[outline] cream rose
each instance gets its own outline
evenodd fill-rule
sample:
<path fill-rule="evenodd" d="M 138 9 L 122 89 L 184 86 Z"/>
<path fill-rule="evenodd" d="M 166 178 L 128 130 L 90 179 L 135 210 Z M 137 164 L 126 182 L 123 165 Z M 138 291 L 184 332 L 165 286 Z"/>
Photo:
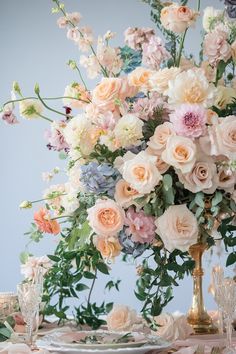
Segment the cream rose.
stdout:
<path fill-rule="evenodd" d="M 130 86 L 132 86 L 136 87 L 140 90 L 146 90 L 150 88 L 149 80 L 153 71 L 146 69 L 142 67 L 138 67 L 128 75 L 128 82 Z"/>
<path fill-rule="evenodd" d="M 107 318 L 107 322 L 108 330 L 113 331 L 127 331 L 131 330 L 137 319 L 137 315 L 135 310 L 131 310 L 128 306 L 120 305 L 115 305 L 112 310 L 108 315 Z"/>
<path fill-rule="evenodd" d="M 220 124 L 214 126 L 215 130 L 216 139 L 217 139 L 218 150 L 219 154 L 226 156 L 230 159 L 235 160 L 236 158 L 236 116 L 229 116 L 227 117 L 222 119 L 220 123 Z"/>
<path fill-rule="evenodd" d="M 107 110 L 114 110 L 116 106 L 116 100 L 120 98 L 119 95 L 120 91 L 122 87 L 122 79 L 118 78 L 103 78 L 101 82 L 96 87 L 93 91 L 92 94 L 92 102 L 97 106 L 102 109 Z"/>
<path fill-rule="evenodd" d="M 184 340 L 189 337 L 189 335 L 193 333 L 193 331 L 191 327 L 187 322 L 186 317 L 183 315 L 173 315 L 166 313 L 164 313 L 154 318 L 156 323 L 159 325 L 156 334 L 162 338 L 168 341 Z"/>
<path fill-rule="evenodd" d="M 179 170 L 183 173 L 187 173 L 190 172 L 194 165 L 196 160 L 196 146 L 191 139 L 185 137 L 177 136 L 173 136 L 168 139 L 167 143 L 166 148 L 162 153 L 161 157 L 163 161 Z"/>
<path fill-rule="evenodd" d="M 97 200 L 95 205 L 87 210 L 88 214 L 88 220 L 91 227 L 94 232 L 99 235 L 104 236 L 115 236 L 123 228 L 125 215 L 123 209 L 114 201 L 110 199 Z"/>
<path fill-rule="evenodd" d="M 216 92 L 216 89 L 213 84 L 209 84 L 203 70 L 194 68 L 184 71 L 177 75 L 175 79 L 169 81 L 169 86 L 167 91 L 168 99 L 169 104 L 173 105 L 177 105 L 183 103 L 197 104 L 201 104 L 205 107 L 209 107 L 213 104 Z"/>
<path fill-rule="evenodd" d="M 201 159 L 195 163 L 192 169 L 189 173 L 184 174 L 179 171 L 177 171 L 178 176 L 181 183 L 183 183 L 184 187 L 194 193 L 196 193 L 200 191 L 202 191 L 206 193 L 212 193 L 216 190 L 217 186 L 215 182 L 215 178 L 217 174 L 216 167 L 216 166 L 213 161 L 214 160 L 208 159 Z"/>
<path fill-rule="evenodd" d="M 153 91 L 157 91 L 158 93 L 165 94 L 165 93 L 168 88 L 168 84 L 169 80 L 173 80 L 181 71 L 180 68 L 172 67 L 171 68 L 167 68 L 161 69 L 156 72 L 153 72 L 150 77 L 149 82 L 150 82 L 150 86 Z"/>
<path fill-rule="evenodd" d="M 217 93 L 215 99 L 214 105 L 219 108 L 221 109 L 225 109 L 227 105 L 233 102 L 236 97 L 236 91 L 234 88 L 222 86 L 218 86 L 217 89 Z"/>
<path fill-rule="evenodd" d="M 94 239 L 94 243 L 99 252 L 101 253 L 102 257 L 108 260 L 111 260 L 120 255 L 122 247 L 120 244 L 118 239 L 116 238 L 118 237 L 109 237 L 99 236 L 95 236 Z"/>
<path fill-rule="evenodd" d="M 218 173 L 218 188 L 221 189 L 222 189 L 229 193 L 233 193 L 234 189 L 235 191 L 236 177 L 236 172 L 229 171 L 228 174 L 226 171 L 222 170 L 221 169 Z"/>
<path fill-rule="evenodd" d="M 142 194 L 150 193 L 155 187 L 161 181 L 162 177 L 155 165 L 156 157 L 148 154 L 143 151 L 139 153 L 132 158 L 124 162 L 122 170 L 122 174 L 124 179 L 129 183 L 131 187 L 137 191 Z"/>
<path fill-rule="evenodd" d="M 136 190 L 131 187 L 129 183 L 122 179 L 118 181 L 115 188 L 115 192 L 114 197 L 116 201 L 120 206 L 124 208 L 128 208 L 134 201 L 134 199 L 140 197 L 140 194 Z"/>
<path fill-rule="evenodd" d="M 163 215 L 156 219 L 156 225 L 157 227 L 156 232 L 161 238 L 163 242 L 166 249 L 171 252 L 177 249 L 183 252 L 188 251 L 189 247 L 197 242 L 198 234 L 198 226 L 197 221 L 193 213 L 189 211 L 185 204 L 181 205 L 175 205 L 171 206 L 165 211 Z"/>
<path fill-rule="evenodd" d="M 172 136 L 175 136 L 176 134 L 173 124 L 169 122 L 166 122 L 162 124 L 157 126 L 155 130 L 154 135 L 152 136 L 147 144 L 156 154 L 160 154 L 165 150 L 168 139 Z"/>

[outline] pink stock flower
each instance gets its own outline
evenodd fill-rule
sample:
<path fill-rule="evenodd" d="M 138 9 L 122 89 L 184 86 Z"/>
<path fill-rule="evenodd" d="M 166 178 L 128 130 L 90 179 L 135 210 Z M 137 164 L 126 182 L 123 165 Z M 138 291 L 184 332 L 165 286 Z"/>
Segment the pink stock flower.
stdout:
<path fill-rule="evenodd" d="M 175 130 L 177 134 L 184 136 L 190 137 L 191 138 L 195 138 L 201 136 L 205 133 L 206 128 L 207 116 L 206 110 L 202 106 L 198 105 L 190 104 L 181 104 L 170 116 L 170 122 L 172 122 Z"/>
<path fill-rule="evenodd" d="M 142 46 L 144 43 L 148 43 L 151 37 L 154 36 L 155 33 L 153 29 L 149 28 L 141 28 L 133 27 L 135 28 L 128 27 L 124 33 L 125 39 L 125 43 L 131 48 L 135 50 L 141 50 Z"/>
<path fill-rule="evenodd" d="M 143 51 L 142 63 L 149 68 L 154 70 L 158 70 L 160 68 L 160 64 L 164 61 L 170 58 L 170 53 L 166 50 L 160 37 L 154 36 L 152 36 L 149 41 L 148 43 L 144 43 L 142 47 Z"/>
<path fill-rule="evenodd" d="M 75 12 L 71 13 L 67 13 L 66 16 L 65 16 L 58 18 L 57 23 L 60 29 L 61 28 L 65 28 L 69 25 L 71 24 L 76 25 L 79 23 L 82 17 L 80 13 L 78 12 Z"/>
<path fill-rule="evenodd" d="M 227 41 L 228 34 L 226 30 L 221 26 L 217 26 L 214 31 L 208 33 L 205 37 L 203 45 L 203 53 L 208 57 L 209 63 L 215 66 L 219 63 L 220 60 L 223 60 L 225 62 L 232 56 L 230 44 Z"/>
<path fill-rule="evenodd" d="M 155 218 L 151 216 L 146 216 L 144 212 L 145 211 L 135 212 L 133 208 L 129 208 L 127 212 L 126 213 L 125 223 L 128 227 L 126 230 L 127 235 L 132 235 L 131 238 L 132 241 L 142 243 L 150 243 L 154 240 L 155 234 L 155 223 L 154 225 Z"/>
<path fill-rule="evenodd" d="M 156 117 L 157 112 L 160 111 L 162 119 L 166 120 L 168 118 L 168 114 L 169 112 L 167 103 L 164 100 L 158 93 L 154 92 L 150 98 L 146 97 L 142 98 L 140 98 L 135 102 L 133 106 L 132 113 L 136 113 L 140 119 L 147 121 L 147 120 L 151 119 L 155 119 Z"/>

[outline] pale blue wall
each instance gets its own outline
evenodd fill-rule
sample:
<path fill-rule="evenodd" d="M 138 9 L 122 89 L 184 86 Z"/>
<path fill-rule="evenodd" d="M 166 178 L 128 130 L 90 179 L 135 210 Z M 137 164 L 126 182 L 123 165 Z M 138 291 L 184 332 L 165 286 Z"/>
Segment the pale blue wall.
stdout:
<path fill-rule="evenodd" d="M 63 94 L 65 85 L 77 79 L 76 73 L 70 71 L 66 64 L 69 59 L 79 58 L 78 50 L 72 43 L 66 39 L 65 31 L 58 28 L 56 24 L 57 15 L 49 14 L 53 3 L 49 0 L 0 0 L 0 7 L 0 99 L 1 103 L 9 98 L 12 83 L 15 79 L 21 84 L 22 90 L 25 95 L 32 93 L 35 82 L 39 82 L 42 94 L 46 96 Z M 21 124 L 11 127 L 0 122 L 1 165 L 0 182 L 0 231 L 0 291 L 14 290 L 20 278 L 18 254 L 24 247 L 27 238 L 23 235 L 28 228 L 33 214 L 32 211 L 19 211 L 18 204 L 25 199 L 37 199 L 41 197 L 41 192 L 46 186 L 41 179 L 41 172 L 50 170 L 56 166 L 63 166 L 57 157 L 57 153 L 49 152 L 46 147 L 46 142 L 42 136 L 48 124 L 43 121 L 29 122 L 21 119 Z M 115 44 L 122 44 L 124 30 L 129 26 L 154 26 L 149 18 L 149 8 L 138 0 L 64 0 L 68 11 L 80 11 L 83 16 L 83 23 L 92 26 L 96 34 L 103 34 L 109 29 L 118 33 Z M 118 302 L 128 304 L 139 309 L 139 303 L 136 299 L 132 290 L 135 280 L 135 268 L 131 265 L 127 265 L 117 262 L 114 266 L 114 277 L 122 277 L 124 280 L 119 294 L 113 294 L 113 299 Z M 190 304 L 191 286 L 191 279 L 186 279 L 175 292 L 175 298 L 169 306 L 169 310 L 177 310 L 186 311 Z M 39 246 L 33 248 L 33 252 L 38 255 L 49 253 L 55 246 L 56 238 L 48 235 Z M 189 31 L 186 46 L 194 52 L 198 52 L 199 38 L 198 32 Z M 222 7 L 222 2 L 214 0 L 202 0 L 203 6 L 212 5 Z M 94 297 L 103 300 L 102 285 L 97 287 Z M 211 309 L 215 305 L 208 295 L 205 301 Z M 206 277 L 205 289 L 209 280 L 209 273 Z M 197 0 L 190 2 L 196 7 Z"/>

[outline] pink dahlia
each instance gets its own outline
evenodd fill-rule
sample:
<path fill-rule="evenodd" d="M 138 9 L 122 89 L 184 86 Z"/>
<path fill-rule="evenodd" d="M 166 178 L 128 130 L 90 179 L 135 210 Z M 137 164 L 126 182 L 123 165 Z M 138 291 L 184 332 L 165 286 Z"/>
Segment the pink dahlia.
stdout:
<path fill-rule="evenodd" d="M 170 116 L 170 122 L 173 122 L 175 132 L 180 135 L 185 136 L 192 138 L 196 138 L 204 135 L 206 128 L 207 117 L 206 110 L 201 106 L 194 104 L 181 104 Z"/>
<path fill-rule="evenodd" d="M 144 212 L 142 211 L 138 212 L 135 212 L 133 208 L 129 208 L 127 212 L 126 211 L 125 225 L 129 227 L 126 229 L 126 233 L 128 236 L 131 235 L 131 240 L 134 242 L 138 242 L 143 244 L 146 243 L 150 243 L 154 240 L 155 234 L 155 223 L 154 225 L 155 218 L 151 216 L 146 216 Z"/>

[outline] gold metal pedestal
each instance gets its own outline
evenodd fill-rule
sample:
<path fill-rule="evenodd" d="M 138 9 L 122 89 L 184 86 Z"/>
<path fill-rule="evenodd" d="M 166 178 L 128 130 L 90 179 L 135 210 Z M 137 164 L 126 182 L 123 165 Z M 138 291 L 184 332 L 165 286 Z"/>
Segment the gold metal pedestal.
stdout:
<path fill-rule="evenodd" d="M 204 274 L 202 267 L 202 256 L 204 252 L 207 248 L 207 245 L 202 243 L 196 243 L 189 248 L 189 253 L 195 261 L 195 267 L 192 274 L 193 278 L 193 296 L 192 305 L 188 313 L 187 318 L 188 323 L 191 325 L 196 335 L 197 334 L 218 333 L 217 327 L 213 326 L 212 320 L 205 309 L 204 305 L 202 287 L 202 278 Z"/>

